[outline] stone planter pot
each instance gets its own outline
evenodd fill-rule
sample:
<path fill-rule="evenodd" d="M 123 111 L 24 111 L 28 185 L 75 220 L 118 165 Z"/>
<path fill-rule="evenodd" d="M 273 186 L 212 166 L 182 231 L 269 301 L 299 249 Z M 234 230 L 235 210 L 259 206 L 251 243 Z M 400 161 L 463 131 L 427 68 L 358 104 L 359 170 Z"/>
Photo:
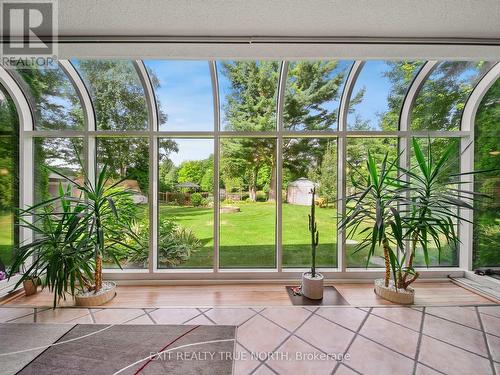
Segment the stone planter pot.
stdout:
<path fill-rule="evenodd" d="M 385 287 L 384 283 L 384 279 L 375 279 L 375 288 L 374 290 L 377 295 L 386 300 L 399 304 L 403 304 L 405 305 L 414 303 L 414 295 L 415 293 L 413 288 L 409 287 L 405 290 L 401 289 L 396 289 L 392 280 L 390 282 L 388 287 Z"/>
<path fill-rule="evenodd" d="M 108 302 L 116 296 L 116 283 L 109 281 L 103 281 L 101 290 L 97 294 L 92 291 L 88 292 L 82 292 L 75 295 L 75 300 L 76 306 L 90 307 L 95 306 L 99 306 L 104 304 Z"/>
<path fill-rule="evenodd" d="M 38 285 L 40 285 L 40 279 L 38 277 L 29 279 L 23 281 L 23 285 L 24 291 L 26 296 L 30 296 L 36 294 L 38 291 Z"/>
<path fill-rule="evenodd" d="M 317 272 L 313 279 L 310 272 L 304 272 L 302 275 L 302 285 L 301 289 L 302 295 L 310 299 L 318 300 L 323 298 L 323 285 L 324 279 L 323 275 Z"/>

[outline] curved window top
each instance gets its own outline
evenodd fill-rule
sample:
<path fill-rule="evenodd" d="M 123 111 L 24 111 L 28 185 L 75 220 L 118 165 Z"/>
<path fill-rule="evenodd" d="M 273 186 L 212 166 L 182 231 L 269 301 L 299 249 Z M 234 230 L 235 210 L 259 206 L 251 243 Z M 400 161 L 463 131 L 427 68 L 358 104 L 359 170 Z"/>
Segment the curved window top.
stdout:
<path fill-rule="evenodd" d="M 92 98 L 96 115 L 97 130 L 135 131 L 148 129 L 148 110 L 145 97 L 145 93 L 137 71 L 132 61 L 124 60 L 73 60 L 72 62 L 82 77 Z"/>
<path fill-rule="evenodd" d="M 347 76 L 352 65 L 352 61 L 333 61 L 302 61 L 290 62 L 287 75 L 283 118 L 285 130 L 300 131 L 336 130 L 338 126 L 338 113 L 343 89 Z"/>
<path fill-rule="evenodd" d="M 28 91 L 33 106 L 34 112 L 35 130 L 83 130 L 84 126 L 84 118 L 81 103 L 74 86 L 64 72 L 56 62 L 50 66 L 38 67 L 26 67 L 16 71 L 23 81 L 22 83 Z"/>
<path fill-rule="evenodd" d="M 11 134 L 17 134 L 18 124 L 18 118 L 17 111 L 15 105 L 7 91 L 0 84 L 0 134 L 4 133 Z"/>
<path fill-rule="evenodd" d="M 169 131 L 214 131 L 213 100 L 212 84 L 209 65 L 207 61 L 150 60 L 144 61 L 153 84 L 158 107 L 160 111 L 160 130 Z"/>
<path fill-rule="evenodd" d="M 490 62 L 463 62 L 452 61 L 440 63 L 425 82 L 417 96 L 411 115 L 411 130 L 431 130 L 435 131 L 449 130 L 456 131 L 460 130 L 460 121 L 463 109 L 468 98 L 477 83 L 481 78 L 491 67 L 494 64 Z"/>
<path fill-rule="evenodd" d="M 219 88 L 220 106 L 222 129 L 228 131 L 272 131 L 276 129 L 276 115 L 280 62 L 276 61 L 222 61 L 217 63 L 217 71 Z"/>
<path fill-rule="evenodd" d="M 354 86 L 349 103 L 349 110 L 347 118 L 347 130 L 372 130 L 393 131 L 398 130 L 399 118 L 405 95 L 415 76 L 424 63 L 417 61 L 367 61 L 362 68 Z"/>

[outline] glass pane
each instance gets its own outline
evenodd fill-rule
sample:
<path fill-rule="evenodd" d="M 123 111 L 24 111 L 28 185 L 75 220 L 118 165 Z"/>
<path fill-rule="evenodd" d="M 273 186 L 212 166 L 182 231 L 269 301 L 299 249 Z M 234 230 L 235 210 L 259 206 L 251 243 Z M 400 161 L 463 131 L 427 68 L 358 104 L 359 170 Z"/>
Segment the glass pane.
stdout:
<path fill-rule="evenodd" d="M 289 62 L 284 107 L 284 129 L 297 131 L 312 130 L 336 130 L 338 126 L 338 112 L 343 89 L 347 76 L 352 65 L 352 61 L 303 61 Z"/>
<path fill-rule="evenodd" d="M 394 160 L 398 154 L 398 143 L 396 138 L 347 138 L 346 171 L 346 194 L 351 195 L 357 192 L 354 187 L 353 182 L 359 183 L 363 181 L 361 176 L 366 176 L 366 162 L 367 161 L 368 149 L 375 159 L 379 168 L 387 152 L 389 160 Z M 353 268 L 363 268 L 367 266 L 367 258 L 368 248 L 357 251 L 358 244 L 365 238 L 366 234 L 360 232 L 365 228 L 374 224 L 367 222 L 366 225 L 360 225 L 354 233 L 346 239 L 346 248 L 347 266 Z M 368 266 L 370 268 L 384 267 L 383 248 L 376 246 L 375 253 L 370 259 Z"/>
<path fill-rule="evenodd" d="M 220 162 L 220 173 L 221 177 L 220 188 L 220 268 L 271 268 L 276 266 L 275 251 L 276 199 L 276 166 L 275 153 L 276 141 L 272 139 L 250 138 L 221 139 Z"/>
<path fill-rule="evenodd" d="M 18 241 L 17 234 L 17 230 L 15 224 L 14 213 L 18 205 L 18 141 L 17 133 L 18 127 L 18 118 L 14 103 L 0 85 L 0 226 L 2 229 L 0 232 L 0 271 L 5 272 L 11 265 L 13 260 L 15 245 Z"/>
<path fill-rule="evenodd" d="M 349 111 L 347 119 L 348 124 L 347 126 L 348 130 L 371 130 L 394 131 L 398 129 L 400 112 L 405 95 L 410 85 L 423 63 L 418 61 L 368 61 L 363 66 L 354 86 L 349 105 Z"/>
<path fill-rule="evenodd" d="M 223 61 L 217 63 L 217 72 L 218 78 L 222 129 L 228 131 L 272 131 L 276 129 L 276 117 L 278 82 L 279 78 L 280 62 L 276 61 Z"/>
<path fill-rule="evenodd" d="M 24 67 L 16 71 L 22 79 L 30 94 L 35 110 L 35 130 L 83 130 L 84 126 L 84 119 L 81 104 L 75 88 L 64 72 L 56 62 L 54 64 L 41 67 Z"/>
<path fill-rule="evenodd" d="M 450 145 L 455 145 L 455 149 L 446 166 L 446 176 L 460 172 L 460 162 L 459 158 L 460 154 L 459 147 L 459 140 L 456 138 L 432 138 L 430 140 L 433 160 L 437 161 L 443 154 Z M 437 247 L 433 241 L 429 239 L 430 243 L 428 252 L 429 256 L 429 267 L 458 266 L 459 259 L 458 248 L 452 245 L 444 245 L 440 255 L 438 251 Z M 422 249 L 419 245 L 417 247 L 414 264 L 416 266 L 426 266 Z M 429 139 L 423 138 L 418 141 L 425 155 L 428 151 Z M 410 162 L 411 166 L 415 166 L 417 162 L 414 155 L 412 153 Z M 446 244 L 446 236 L 440 236 L 440 244 Z M 455 230 L 458 234 L 458 226 L 456 226 Z"/>
<path fill-rule="evenodd" d="M 130 248 L 123 246 L 117 246 L 117 256 L 122 268 L 147 268 L 149 253 L 149 208 L 148 204 L 149 194 L 149 144 L 148 139 L 138 138 L 97 138 L 97 172 L 99 173 L 106 164 L 111 184 L 125 178 L 116 188 L 132 191 L 132 196 L 121 197 L 114 202 L 119 218 L 108 217 L 108 222 L 104 225 L 123 231 L 118 224 L 124 225 L 142 240 L 138 243 L 132 236 L 125 233 L 121 240 L 126 242 Z M 104 258 L 105 267 L 114 269 L 118 267 L 112 259 Z"/>
<path fill-rule="evenodd" d="M 74 60 L 73 63 L 85 82 L 92 98 L 96 115 L 98 130 L 112 130 L 123 131 L 148 130 L 148 113 L 144 90 L 136 70 L 132 62 L 127 60 Z"/>
<path fill-rule="evenodd" d="M 498 170 L 484 174 L 479 174 L 474 177 L 475 191 L 488 195 L 493 199 L 482 199 L 475 204 L 474 221 L 474 267 L 500 267 L 500 175 Z M 500 80 L 497 80 L 484 97 L 478 109 L 475 121 L 475 144 L 474 148 L 475 156 L 475 170 L 486 170 L 497 169 L 500 163 Z"/>
<path fill-rule="evenodd" d="M 160 122 L 160 130 L 167 131 L 214 131 L 213 94 L 209 63 L 204 61 L 150 60 L 144 61 L 153 83 L 158 107 L 161 111 Z"/>
<path fill-rule="evenodd" d="M 311 267 L 311 239 L 308 224 L 311 201 L 311 190 L 316 185 L 316 218 L 319 234 L 319 243 L 316 261 L 318 267 L 337 267 L 337 213 L 336 209 L 337 191 L 337 143 L 335 139 L 295 138 L 291 139 L 284 139 L 283 178 L 282 232 L 283 250 L 283 267 Z"/>
<path fill-rule="evenodd" d="M 214 227 L 213 188 L 213 179 L 214 169 L 213 152 L 214 144 L 212 139 L 159 139 L 159 198 L 158 268 L 213 268 L 213 231 Z"/>
<path fill-rule="evenodd" d="M 83 143 L 82 138 L 34 138 L 34 199 L 35 203 L 39 203 L 48 199 L 59 195 L 59 188 L 60 184 L 65 190 L 68 186 L 68 181 L 59 175 L 46 169 L 45 166 L 51 167 L 69 178 L 82 181 L 82 169 L 77 155 L 82 155 L 82 147 Z M 79 192 L 74 191 L 75 196 L 79 196 Z"/>
<path fill-rule="evenodd" d="M 411 115 L 411 128 L 414 130 L 459 130 L 462 112 L 467 99 L 478 81 L 492 66 L 492 62 L 463 62 L 451 61 L 449 62 L 441 62 L 431 74 L 424 84 L 417 96 Z"/>

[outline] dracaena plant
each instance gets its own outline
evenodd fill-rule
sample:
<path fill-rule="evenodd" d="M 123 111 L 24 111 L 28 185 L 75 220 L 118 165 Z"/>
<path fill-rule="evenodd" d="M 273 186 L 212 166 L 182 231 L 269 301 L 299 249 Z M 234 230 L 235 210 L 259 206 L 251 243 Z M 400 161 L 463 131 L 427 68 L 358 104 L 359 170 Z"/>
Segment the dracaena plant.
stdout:
<path fill-rule="evenodd" d="M 54 295 L 53 303 L 54 308 L 58 300 L 65 297 L 67 293 L 74 295 L 76 290 L 90 284 L 93 274 L 93 245 L 87 234 L 87 228 L 84 223 L 86 215 L 86 206 L 71 197 L 71 187 L 66 190 L 59 184 L 58 195 L 19 212 L 19 225 L 33 232 L 33 240 L 20 245 L 16 252 L 16 256 L 10 271 L 9 278 L 16 274 L 17 270 L 24 269 L 19 280 L 14 289 L 24 281 L 32 278 L 41 276 L 42 287 L 47 287 Z"/>
<path fill-rule="evenodd" d="M 84 224 L 88 229 L 87 236 L 92 243 L 95 263 L 94 276 L 93 278 L 94 284 L 90 289 L 97 293 L 102 289 L 102 266 L 104 257 L 111 259 L 121 268 L 120 262 L 116 255 L 120 248 L 124 248 L 131 251 L 136 252 L 140 251 L 137 246 L 130 245 L 125 239 L 129 237 L 136 239 L 131 223 L 121 221 L 114 202 L 121 197 L 125 196 L 129 196 L 133 193 L 125 189 L 118 188 L 125 179 L 123 179 L 113 182 L 107 172 L 107 165 L 105 165 L 97 176 L 95 184 L 84 173 L 82 182 L 73 179 L 61 173 L 55 169 L 48 168 L 53 172 L 70 182 L 74 189 L 80 192 L 83 199 L 79 202 L 85 205 L 85 215 Z M 113 226 L 105 224 L 113 222 Z"/>
<path fill-rule="evenodd" d="M 427 138 L 426 152 L 422 149 L 417 138 L 412 139 L 412 148 L 416 163 L 411 169 L 400 168 L 400 172 L 408 177 L 410 199 L 403 203 L 403 219 L 406 232 L 405 237 L 409 240 L 408 259 L 408 267 L 412 269 L 417 248 L 420 246 L 426 266 L 430 265 L 429 251 L 431 247 L 437 248 L 439 263 L 441 259 L 441 254 L 445 247 L 457 248 L 460 241 L 456 229 L 461 221 L 469 221 L 462 216 L 465 210 L 473 210 L 475 200 L 490 198 L 486 195 L 463 189 L 461 185 L 468 182 L 461 181 L 461 176 L 484 173 L 489 171 L 473 171 L 462 173 L 450 173 L 450 165 L 458 161 L 456 154 L 457 143 L 451 143 L 437 159 L 435 155 L 431 140 Z M 419 277 L 418 273 L 405 272 L 398 280 L 398 287 L 405 289 Z"/>
<path fill-rule="evenodd" d="M 384 284 L 388 287 L 392 271 L 395 281 L 398 273 L 403 273 L 404 260 L 399 260 L 397 254 L 397 248 L 403 248 L 404 235 L 403 223 L 398 210 L 398 204 L 402 198 L 407 187 L 404 181 L 398 178 L 398 166 L 399 156 L 392 161 L 388 160 L 388 154 L 385 155 L 379 168 L 375 159 L 369 151 L 366 163 L 366 174 L 354 167 L 353 172 L 360 178 L 355 178 L 351 175 L 353 185 L 356 192 L 346 198 L 347 216 L 340 221 L 340 228 L 346 229 L 347 237 L 351 238 L 355 235 L 362 236 L 362 240 L 356 247 L 356 252 L 368 249 L 367 266 L 377 247 L 382 247 L 385 267 Z"/>

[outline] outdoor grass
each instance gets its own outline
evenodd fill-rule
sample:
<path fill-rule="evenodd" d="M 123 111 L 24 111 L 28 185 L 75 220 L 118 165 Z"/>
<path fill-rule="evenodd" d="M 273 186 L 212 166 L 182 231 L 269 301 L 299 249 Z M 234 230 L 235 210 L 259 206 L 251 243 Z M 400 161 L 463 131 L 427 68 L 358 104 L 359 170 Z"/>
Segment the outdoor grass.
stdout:
<path fill-rule="evenodd" d="M 8 266 L 12 263 L 13 253 L 12 222 L 13 218 L 11 213 L 2 213 L 0 216 L 0 263 L 4 266 Z"/>
<path fill-rule="evenodd" d="M 268 202 L 239 202 L 234 205 L 240 208 L 240 212 L 232 213 L 220 213 L 220 268 L 275 268 L 275 247 L 276 204 Z M 168 218 L 173 219 L 182 227 L 190 228 L 203 244 L 202 248 L 191 255 L 190 259 L 176 268 L 211 268 L 213 264 L 213 208 L 160 205 L 160 220 Z M 309 267 L 311 258 L 310 249 L 310 234 L 308 230 L 308 215 L 311 207 L 283 203 L 283 227 L 282 231 L 283 251 L 283 267 Z M 337 211 L 333 208 L 322 208 L 316 207 L 316 219 L 320 236 L 317 257 L 317 267 L 336 267 L 337 253 L 336 239 L 337 235 Z M 366 268 L 367 250 L 355 252 L 356 242 L 361 239 L 356 237 L 347 243 L 347 263 L 349 267 Z M 376 249 L 376 255 L 370 259 L 369 267 L 384 267 L 381 249 Z M 451 252 L 443 252 L 440 265 L 445 266 L 451 264 Z M 430 258 L 432 263 L 437 265 L 437 251 L 431 251 Z M 416 257 L 420 264 L 422 257 Z"/>

